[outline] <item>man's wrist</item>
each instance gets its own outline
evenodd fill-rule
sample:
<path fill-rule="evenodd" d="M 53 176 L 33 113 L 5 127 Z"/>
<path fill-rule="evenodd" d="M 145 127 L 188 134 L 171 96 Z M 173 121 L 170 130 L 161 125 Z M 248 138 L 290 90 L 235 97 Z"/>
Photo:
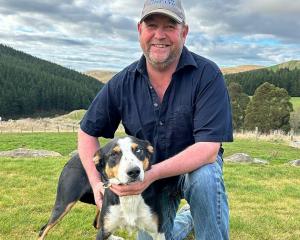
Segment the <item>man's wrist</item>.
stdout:
<path fill-rule="evenodd" d="M 159 180 L 161 178 L 159 168 L 157 165 L 158 164 L 154 165 L 153 165 L 150 171 L 151 171 L 151 176 L 150 174 L 152 182 Z"/>
<path fill-rule="evenodd" d="M 97 179 L 95 180 L 91 182 L 90 182 L 92 189 L 95 189 L 99 184 L 103 185 L 103 184 L 100 179 Z"/>

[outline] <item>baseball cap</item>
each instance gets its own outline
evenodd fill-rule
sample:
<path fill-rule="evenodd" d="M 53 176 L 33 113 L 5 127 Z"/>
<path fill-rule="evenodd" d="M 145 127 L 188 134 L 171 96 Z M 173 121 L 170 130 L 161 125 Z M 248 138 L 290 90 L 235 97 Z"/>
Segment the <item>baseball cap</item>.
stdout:
<path fill-rule="evenodd" d="M 184 10 L 181 3 L 181 0 L 146 0 L 142 11 L 141 18 L 140 22 L 141 22 L 147 17 L 150 15 L 155 14 L 162 14 L 167 16 L 173 19 L 177 22 L 180 23 L 185 22 L 185 15 Z"/>

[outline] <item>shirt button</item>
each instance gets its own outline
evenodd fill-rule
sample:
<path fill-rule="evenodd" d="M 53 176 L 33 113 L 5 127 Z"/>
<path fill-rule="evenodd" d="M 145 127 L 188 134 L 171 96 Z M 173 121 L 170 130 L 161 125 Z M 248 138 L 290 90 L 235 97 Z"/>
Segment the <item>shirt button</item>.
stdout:
<path fill-rule="evenodd" d="M 163 121 L 159 121 L 159 125 L 162 126 L 164 125 Z"/>
<path fill-rule="evenodd" d="M 158 103 L 154 103 L 154 105 L 153 103 L 154 107 L 158 107 Z"/>

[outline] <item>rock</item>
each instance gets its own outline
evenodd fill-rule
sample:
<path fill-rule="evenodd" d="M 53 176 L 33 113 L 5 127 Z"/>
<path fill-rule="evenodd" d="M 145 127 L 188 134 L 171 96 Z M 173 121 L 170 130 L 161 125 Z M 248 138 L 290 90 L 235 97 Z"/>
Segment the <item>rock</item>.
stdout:
<path fill-rule="evenodd" d="M 300 165 L 300 159 L 296 160 L 294 160 L 289 162 L 290 165 L 293 166 L 299 167 Z"/>
<path fill-rule="evenodd" d="M 244 153 L 237 153 L 235 154 L 234 154 L 226 158 L 224 158 L 224 161 L 227 162 L 246 163 L 250 163 L 253 162 L 253 158 L 252 158 L 248 155 Z"/>
<path fill-rule="evenodd" d="M 263 164 L 269 164 L 269 162 L 265 160 L 254 158 L 254 159 L 250 156 L 248 154 L 242 153 L 237 153 L 223 159 L 225 162 L 242 163 L 246 163 Z"/>
<path fill-rule="evenodd" d="M 253 163 L 260 164 L 269 164 L 269 161 L 261 159 L 255 158 L 253 159 Z"/>
<path fill-rule="evenodd" d="M 59 153 L 53 151 L 43 150 L 37 150 L 21 148 L 19 148 L 17 149 L 8 151 L 4 151 L 0 152 L 0 157 L 60 157 L 63 156 Z"/>
<path fill-rule="evenodd" d="M 296 148 L 300 148 L 300 141 L 294 141 L 290 143 L 290 146 Z"/>

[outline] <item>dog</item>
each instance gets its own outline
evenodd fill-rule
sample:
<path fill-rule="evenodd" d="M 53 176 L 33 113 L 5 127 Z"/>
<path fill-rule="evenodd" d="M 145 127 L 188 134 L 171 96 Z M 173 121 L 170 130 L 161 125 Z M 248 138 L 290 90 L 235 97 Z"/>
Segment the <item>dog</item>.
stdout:
<path fill-rule="evenodd" d="M 150 191 L 146 194 L 120 197 L 111 191 L 108 186 L 112 183 L 117 184 L 127 184 L 138 181 L 143 181 L 145 172 L 151 168 L 150 160 L 153 153 L 153 148 L 148 141 L 141 140 L 131 136 L 124 136 L 126 137 L 116 138 L 97 151 L 94 156 L 94 162 L 104 185 L 106 187 L 101 212 L 98 208 L 93 226 L 98 230 L 96 240 L 114 239 L 113 232 L 119 227 L 130 229 L 134 229 L 147 231 L 155 240 L 166 240 L 162 228 L 162 210 L 158 202 L 155 198 L 155 191 Z M 70 159 L 62 170 L 58 183 L 56 199 L 50 218 L 47 224 L 42 227 L 39 233 L 39 240 L 44 240 L 50 229 L 68 213 L 77 201 L 95 205 L 94 195 L 90 184 L 78 154 Z"/>

